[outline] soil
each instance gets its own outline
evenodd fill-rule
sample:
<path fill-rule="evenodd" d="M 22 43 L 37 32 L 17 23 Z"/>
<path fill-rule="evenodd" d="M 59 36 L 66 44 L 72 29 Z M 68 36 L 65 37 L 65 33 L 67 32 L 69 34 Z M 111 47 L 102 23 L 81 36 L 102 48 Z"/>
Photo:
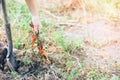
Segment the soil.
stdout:
<path fill-rule="evenodd" d="M 78 50 L 74 56 L 77 58 L 79 58 L 83 57 L 84 59 L 85 60 L 81 63 L 85 66 L 87 72 L 89 70 L 97 69 L 101 72 L 106 73 L 115 74 L 120 77 L 120 36 L 120 26 L 116 26 L 115 24 L 117 23 L 112 23 L 109 21 L 101 19 L 95 19 L 90 23 L 81 25 L 81 27 L 75 26 L 66 26 L 64 31 L 63 34 L 65 36 L 69 39 L 78 40 L 83 40 L 84 42 L 84 52 L 82 52 L 82 55 L 80 51 L 79 52 Z M 16 74 L 11 74 L 6 66 L 4 71 L 0 71 L 0 76 L 1 80 L 13 80 L 11 79 L 19 80 L 17 79 L 26 80 L 64 80 L 63 76 L 59 70 L 61 68 L 65 68 L 65 61 L 60 58 L 62 58 L 64 54 L 63 53 L 57 54 L 57 51 L 54 55 L 55 51 L 53 54 L 49 54 L 49 58 L 51 62 L 52 63 L 45 63 L 44 58 L 42 61 L 41 55 L 36 52 L 34 52 L 29 49 L 24 49 L 19 51 L 19 54 L 15 54 L 16 57 L 21 61 L 18 75 L 16 77 Z M 2 42 L 6 42 L 5 35 L 3 28 L 0 28 L 0 39 Z M 84 78 L 78 78 L 78 80 L 84 80 Z M 55 49 L 56 47 L 52 48 Z M 118 22 L 117 24 L 119 24 Z M 25 61 L 26 59 L 26 63 Z M 75 61 L 74 59 L 73 61 Z"/>
<path fill-rule="evenodd" d="M 84 54 L 86 55 L 84 62 L 85 65 L 87 69 L 93 69 L 95 66 L 103 72 L 114 73 L 118 75 L 119 77 L 120 75 L 120 45 L 120 26 L 115 26 L 119 24 L 120 24 L 120 23 L 116 23 L 112 22 L 102 19 L 98 19 L 96 20 L 96 19 L 94 20 L 90 23 L 86 25 L 84 25 L 81 27 L 74 27 L 74 26 L 68 29 L 65 29 L 67 30 L 63 33 L 71 39 L 78 40 L 82 39 L 83 41 L 84 39 L 85 45 L 85 50 Z"/>

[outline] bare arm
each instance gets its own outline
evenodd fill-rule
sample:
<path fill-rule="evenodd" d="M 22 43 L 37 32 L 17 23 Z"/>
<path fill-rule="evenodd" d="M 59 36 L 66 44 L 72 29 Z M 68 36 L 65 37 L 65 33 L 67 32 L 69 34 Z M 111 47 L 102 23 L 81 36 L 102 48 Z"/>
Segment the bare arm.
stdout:
<path fill-rule="evenodd" d="M 40 23 L 38 11 L 37 6 L 37 0 L 25 0 L 28 7 L 31 13 L 32 17 L 32 21 L 35 27 L 34 31 L 37 33 L 38 33 L 38 32 L 41 27 L 41 23 Z"/>
<path fill-rule="evenodd" d="M 25 0 L 28 6 L 30 11 L 33 16 L 38 16 L 37 3 L 36 5 L 37 1 L 35 0 Z"/>

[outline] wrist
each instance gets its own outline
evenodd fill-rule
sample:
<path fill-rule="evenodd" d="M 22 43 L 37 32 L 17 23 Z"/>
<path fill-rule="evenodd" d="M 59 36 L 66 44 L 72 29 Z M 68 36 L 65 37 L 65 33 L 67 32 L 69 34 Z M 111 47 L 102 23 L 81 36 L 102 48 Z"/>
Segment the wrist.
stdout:
<path fill-rule="evenodd" d="M 32 16 L 32 22 L 35 23 L 40 21 L 39 18 L 39 16 Z"/>
<path fill-rule="evenodd" d="M 32 16 L 32 19 L 39 19 L 39 16 Z"/>

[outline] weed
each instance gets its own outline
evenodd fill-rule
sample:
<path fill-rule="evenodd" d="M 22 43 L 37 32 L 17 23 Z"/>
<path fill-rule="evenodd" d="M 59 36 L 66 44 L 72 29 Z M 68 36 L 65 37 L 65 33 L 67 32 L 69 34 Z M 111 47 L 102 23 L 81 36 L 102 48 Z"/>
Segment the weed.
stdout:
<path fill-rule="evenodd" d="M 21 49 L 22 48 L 21 43 L 23 39 L 24 38 L 17 38 L 15 43 L 15 47 L 18 49 Z"/>
<path fill-rule="evenodd" d="M 66 43 L 64 38 L 63 37 L 61 32 L 59 31 L 57 31 L 54 36 L 55 41 L 59 43 L 61 46 L 63 50 L 67 52 L 68 50 L 67 43 Z"/>
<path fill-rule="evenodd" d="M 91 46 L 96 47 L 101 47 L 99 46 L 103 45 L 97 42 L 91 42 L 91 44 L 90 42 Z"/>
<path fill-rule="evenodd" d="M 79 68 L 75 67 L 76 68 L 72 68 L 69 72 L 63 72 L 63 74 L 66 80 L 73 80 L 77 79 L 80 74 L 80 72 Z"/>
<path fill-rule="evenodd" d="M 108 80 L 108 77 L 103 77 L 98 80 Z"/>
<path fill-rule="evenodd" d="M 81 57 L 79 60 L 79 62 L 83 63 L 84 59 L 85 61 L 84 57 Z"/>
<path fill-rule="evenodd" d="M 24 65 L 28 65 L 32 63 L 32 62 L 26 55 L 23 59 L 23 61 Z"/>
<path fill-rule="evenodd" d="M 90 71 L 89 73 L 88 71 L 87 80 L 94 80 L 98 75 L 99 74 L 95 71 Z"/>
<path fill-rule="evenodd" d="M 21 78 L 21 76 L 16 72 L 13 71 L 9 73 L 13 78 L 14 76 L 14 80 L 20 80 Z"/>
<path fill-rule="evenodd" d="M 72 61 L 67 61 L 66 66 L 66 68 L 70 68 L 72 65 Z"/>
<path fill-rule="evenodd" d="M 60 31 L 56 31 L 56 34 L 55 32 L 54 37 L 55 41 L 59 43 L 64 51 L 68 52 L 69 51 L 73 52 L 78 48 L 82 48 L 83 44 L 84 44 L 83 40 L 71 40 L 66 38 L 62 35 L 62 31 L 58 30 Z"/>
<path fill-rule="evenodd" d="M 15 76 L 17 75 L 17 72 L 12 71 L 11 73 L 10 71 L 10 75 Z"/>
<path fill-rule="evenodd" d="M 113 76 L 109 79 L 112 80 L 120 80 L 120 77 L 119 77 L 115 75 L 111 75 Z"/>
<path fill-rule="evenodd" d="M 77 51 L 75 50 L 80 49 L 82 53 L 84 43 L 83 40 L 66 40 L 66 43 L 68 44 L 66 44 L 68 48 L 68 50 L 72 53 L 74 53 L 74 51 Z"/>
<path fill-rule="evenodd" d="M 74 68 L 71 73 L 73 77 L 78 77 L 79 72 L 79 68 Z"/>

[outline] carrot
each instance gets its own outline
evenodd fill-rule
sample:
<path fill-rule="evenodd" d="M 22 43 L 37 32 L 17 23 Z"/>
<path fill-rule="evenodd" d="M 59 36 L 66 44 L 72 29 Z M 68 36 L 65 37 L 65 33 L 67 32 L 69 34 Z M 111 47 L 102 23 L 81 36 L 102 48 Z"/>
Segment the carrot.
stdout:
<path fill-rule="evenodd" d="M 49 62 L 49 60 L 47 56 L 46 55 L 46 54 L 43 49 L 41 45 L 38 45 L 38 48 L 42 56 L 44 56 L 46 60 L 46 62 Z"/>
<path fill-rule="evenodd" d="M 31 48 L 34 49 L 34 44 L 37 38 L 36 36 L 33 36 L 31 42 Z"/>
<path fill-rule="evenodd" d="M 48 56 L 47 58 L 45 51 L 43 50 L 45 49 L 43 49 L 41 44 L 37 41 L 38 45 L 37 48 L 38 46 L 39 51 L 41 54 L 46 60 L 46 62 L 49 62 Z M 37 33 L 36 35 L 32 37 L 31 44 L 31 48 L 34 49 L 34 45 L 35 41 L 39 38 L 37 38 Z M 32 23 L 30 26 L 32 30 L 34 29 L 34 25 Z"/>

